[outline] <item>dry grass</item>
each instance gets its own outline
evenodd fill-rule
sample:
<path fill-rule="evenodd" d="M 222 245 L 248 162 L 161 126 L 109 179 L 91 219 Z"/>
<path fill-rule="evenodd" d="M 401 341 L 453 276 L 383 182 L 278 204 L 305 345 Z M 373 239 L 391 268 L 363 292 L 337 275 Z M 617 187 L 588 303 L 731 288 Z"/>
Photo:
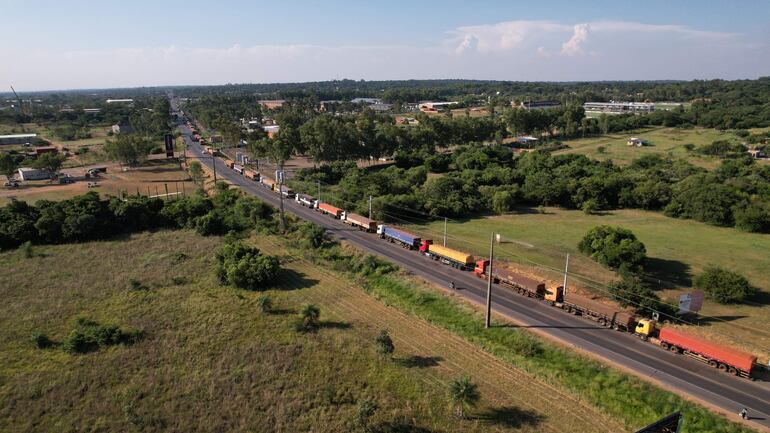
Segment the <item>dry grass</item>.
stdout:
<path fill-rule="evenodd" d="M 0 431 L 285 431 L 348 432 L 358 399 L 375 398 L 380 408 L 374 422 L 421 427 L 425 431 L 597 431 L 596 425 L 607 423 L 606 431 L 619 431 L 598 412 L 504 364 L 453 335 L 383 305 L 349 283 L 302 261 L 291 261 L 276 288 L 268 291 L 279 311 L 275 314 L 259 314 L 255 301 L 261 294 L 220 287 L 212 274 L 212 254 L 222 239 L 199 237 L 188 231 L 164 231 L 136 235 L 126 239 L 73 245 L 36 247 L 34 258 L 24 258 L 19 250 L 0 254 L 0 296 L 4 299 L 0 320 Z M 29 336 L 39 330 L 58 342 L 64 339 L 78 316 L 147 332 L 147 338 L 132 346 L 116 346 L 86 355 L 73 356 L 56 349 L 34 349 Z M 445 396 L 445 382 L 462 373 L 470 374 L 480 383 L 484 398 L 474 420 L 459 422 L 449 417 Z M 293 312 L 306 301 L 320 305 L 324 325 L 316 334 L 298 335 L 292 328 Z M 373 337 L 382 326 L 392 329 L 398 363 L 381 359 L 374 352 Z M 578 417 L 551 417 L 547 408 L 553 404 L 580 407 Z M 130 290 L 127 282 L 131 277 L 142 282 L 149 290 Z M 263 249 L 277 250 L 274 241 L 258 240 Z"/>

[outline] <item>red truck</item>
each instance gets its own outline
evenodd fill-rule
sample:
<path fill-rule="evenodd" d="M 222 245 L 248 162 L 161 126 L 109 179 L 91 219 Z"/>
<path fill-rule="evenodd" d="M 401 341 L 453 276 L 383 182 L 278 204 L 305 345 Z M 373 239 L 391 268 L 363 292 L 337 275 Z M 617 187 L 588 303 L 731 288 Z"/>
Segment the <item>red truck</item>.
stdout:
<path fill-rule="evenodd" d="M 709 342 L 697 337 L 686 334 L 670 327 L 663 327 L 659 333 L 660 345 L 665 348 L 675 353 L 683 353 L 695 358 L 723 371 L 736 375 L 748 378 L 752 377 L 752 370 L 756 362 L 756 356 Z"/>

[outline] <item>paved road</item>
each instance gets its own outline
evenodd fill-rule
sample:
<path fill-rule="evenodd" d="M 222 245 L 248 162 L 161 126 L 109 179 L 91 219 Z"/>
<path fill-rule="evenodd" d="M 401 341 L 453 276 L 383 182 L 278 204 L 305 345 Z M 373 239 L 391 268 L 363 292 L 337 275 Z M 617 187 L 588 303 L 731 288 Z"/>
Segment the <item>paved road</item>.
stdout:
<path fill-rule="evenodd" d="M 770 431 L 770 382 L 754 382 L 728 375 L 690 358 L 673 354 L 629 334 L 600 327 L 592 321 L 571 315 L 533 299 L 520 296 L 496 287 L 493 298 L 493 310 L 515 321 L 519 327 L 535 329 L 579 349 L 657 382 L 679 393 L 691 396 L 721 409 L 729 414 L 735 414 L 743 407 L 747 407 L 754 426 Z M 419 253 L 398 247 L 375 236 L 352 228 L 337 220 L 300 205 L 292 200 L 284 200 L 286 210 L 324 227 L 339 239 L 348 241 L 366 251 L 387 259 L 429 281 L 444 286 L 454 280 L 460 289 L 458 293 L 469 300 L 481 303 L 485 302 L 486 284 L 468 272 L 463 272 L 437 263 Z M 218 177 L 226 179 L 244 190 L 277 207 L 279 197 L 262 186 L 229 169 L 218 159 L 203 154 L 201 146 L 189 139 L 189 130 L 182 124 L 181 129 L 188 147 L 188 157 L 196 157 L 211 168 L 215 163 Z"/>

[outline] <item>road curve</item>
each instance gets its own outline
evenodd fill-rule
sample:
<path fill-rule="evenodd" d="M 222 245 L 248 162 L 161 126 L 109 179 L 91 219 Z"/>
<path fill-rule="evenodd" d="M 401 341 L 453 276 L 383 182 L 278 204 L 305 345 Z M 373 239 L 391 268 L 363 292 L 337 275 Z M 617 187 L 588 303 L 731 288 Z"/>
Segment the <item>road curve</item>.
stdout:
<path fill-rule="evenodd" d="M 749 425 L 770 432 L 770 382 L 754 382 L 728 375 L 690 358 L 668 352 L 659 347 L 641 340 L 630 334 L 599 327 L 595 322 L 571 315 L 531 298 L 526 298 L 495 286 L 493 297 L 493 311 L 510 319 L 523 328 L 530 328 L 610 363 L 614 364 L 678 393 L 699 400 L 720 410 L 737 421 L 737 412 L 744 407 L 748 409 L 750 418 Z M 486 284 L 472 274 L 439 264 L 416 252 L 407 250 L 346 225 L 340 221 L 300 205 L 292 200 L 284 200 L 285 209 L 301 218 L 324 227 L 338 238 L 349 242 L 368 252 L 389 260 L 418 276 L 441 286 L 447 286 L 449 281 L 455 281 L 459 289 L 458 294 L 473 302 L 485 303 Z M 198 159 L 212 169 L 215 163 L 218 178 L 226 180 L 268 203 L 278 207 L 279 197 L 262 186 L 227 168 L 222 161 L 204 154 L 201 146 L 190 139 L 189 130 L 184 124 L 179 125 L 187 147 L 187 156 Z"/>

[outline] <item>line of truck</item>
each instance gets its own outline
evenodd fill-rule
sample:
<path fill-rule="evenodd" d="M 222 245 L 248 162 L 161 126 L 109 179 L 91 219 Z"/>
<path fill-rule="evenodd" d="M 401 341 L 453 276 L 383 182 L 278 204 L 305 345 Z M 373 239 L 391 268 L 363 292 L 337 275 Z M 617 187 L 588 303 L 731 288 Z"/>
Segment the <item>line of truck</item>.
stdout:
<path fill-rule="evenodd" d="M 255 171 L 239 166 L 230 160 L 225 160 L 226 166 L 276 193 L 281 192 L 288 198 L 292 198 L 300 205 L 308 207 L 368 233 L 375 233 L 382 239 L 410 250 L 414 250 L 434 260 L 464 271 L 472 271 L 480 278 L 489 278 L 496 284 L 509 289 L 521 295 L 541 300 L 568 313 L 590 319 L 604 327 L 635 334 L 644 340 L 657 341 L 662 348 L 692 357 L 730 374 L 752 379 L 758 366 L 756 356 L 693 336 L 670 326 L 661 327 L 655 320 L 640 317 L 618 306 L 572 292 L 566 293 L 562 286 L 549 288 L 546 283 L 523 275 L 515 270 L 496 263 L 494 272 L 489 276 L 490 260 L 482 258 L 478 259 L 468 253 L 433 243 L 433 241 L 388 224 L 380 224 L 376 221 L 319 200 L 309 195 L 296 193 L 285 185 L 280 185 L 274 180 Z"/>

